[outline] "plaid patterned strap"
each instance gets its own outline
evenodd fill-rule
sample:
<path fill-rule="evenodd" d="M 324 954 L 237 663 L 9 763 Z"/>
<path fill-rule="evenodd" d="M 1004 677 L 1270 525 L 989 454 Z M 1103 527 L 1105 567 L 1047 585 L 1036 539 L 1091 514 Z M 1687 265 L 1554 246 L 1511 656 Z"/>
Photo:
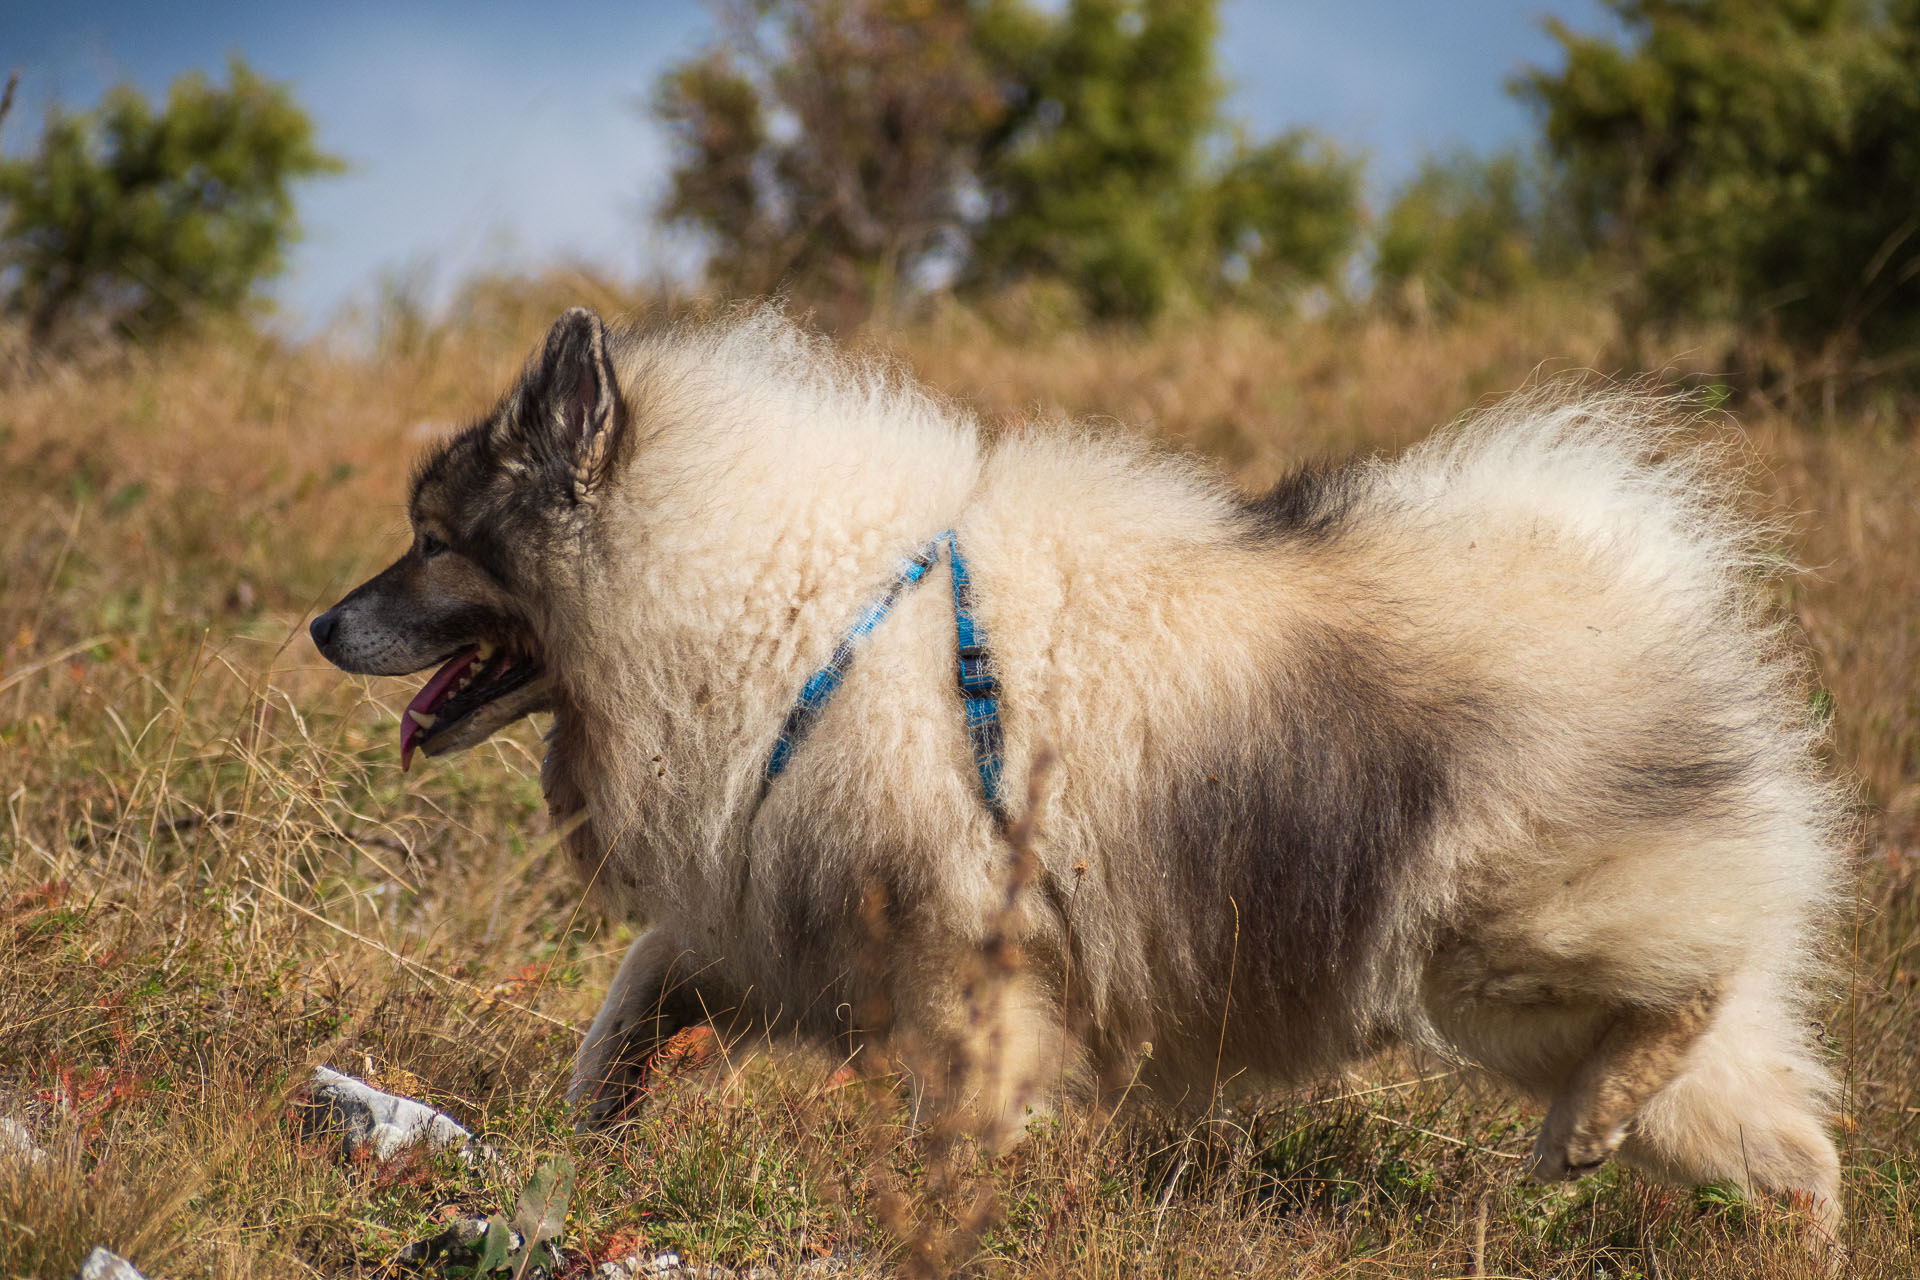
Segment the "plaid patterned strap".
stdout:
<path fill-rule="evenodd" d="M 959 686 L 963 698 L 966 726 L 987 807 L 999 821 L 1007 818 L 1001 791 L 1003 737 L 999 716 L 1000 687 L 993 672 L 985 635 L 975 615 L 970 574 L 953 533 L 948 529 L 922 546 L 900 569 L 884 591 L 866 604 L 852 626 L 840 638 L 829 661 L 808 678 L 787 716 L 763 771 L 763 793 L 788 768 L 793 754 L 843 682 L 859 646 L 889 614 L 905 591 L 925 578 L 943 547 L 948 551 L 952 574 Z"/>
<path fill-rule="evenodd" d="M 769 786 L 789 765 L 794 751 L 814 725 L 850 670 L 857 646 L 884 620 L 906 589 L 918 583 L 932 567 L 948 534 L 943 534 L 924 545 L 907 560 L 881 595 L 868 602 L 849 630 L 839 639 L 829 660 L 808 678 L 786 718 L 764 770 L 764 783 Z"/>
<path fill-rule="evenodd" d="M 993 671 L 984 631 L 975 617 L 971 577 L 957 541 L 950 532 L 944 535 L 949 549 L 957 640 L 958 682 L 964 700 L 965 722 L 985 802 L 994 816 L 1004 822 L 1007 817 L 1002 794 L 1003 736 L 999 714 L 1000 685 Z"/>

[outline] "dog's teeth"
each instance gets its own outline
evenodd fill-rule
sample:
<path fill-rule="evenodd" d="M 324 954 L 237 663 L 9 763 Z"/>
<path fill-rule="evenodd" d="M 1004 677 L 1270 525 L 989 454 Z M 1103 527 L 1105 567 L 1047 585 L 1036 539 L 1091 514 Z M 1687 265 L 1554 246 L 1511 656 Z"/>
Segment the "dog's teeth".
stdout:
<path fill-rule="evenodd" d="M 408 714 L 415 724 L 424 729 L 431 729 L 438 719 L 435 715 L 423 713 L 417 710 L 409 709 Z"/>
<path fill-rule="evenodd" d="M 495 646 L 490 642 L 482 642 L 477 646 L 476 659 L 483 663 L 490 659 L 495 651 Z"/>

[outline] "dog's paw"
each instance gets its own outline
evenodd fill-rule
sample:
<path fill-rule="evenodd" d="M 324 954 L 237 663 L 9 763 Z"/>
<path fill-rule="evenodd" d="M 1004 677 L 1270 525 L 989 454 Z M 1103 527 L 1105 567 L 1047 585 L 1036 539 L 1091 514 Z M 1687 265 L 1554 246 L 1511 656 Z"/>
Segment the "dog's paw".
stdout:
<path fill-rule="evenodd" d="M 569 1101 L 575 1112 L 575 1132 L 583 1135 L 600 1132 L 610 1127 L 625 1103 L 624 1090 L 604 1084 L 591 1088 L 577 1082 L 569 1091 Z"/>
<path fill-rule="evenodd" d="M 640 1093 L 641 1078 L 637 1070 L 616 1063 L 604 1065 L 593 1071 L 577 1071 L 568 1089 L 568 1101 L 575 1111 L 575 1128 L 577 1133 L 586 1134 L 604 1131 L 618 1122 Z"/>
<path fill-rule="evenodd" d="M 1616 1126 L 1604 1132 L 1594 1132 L 1575 1125 L 1568 1132 L 1555 1123 L 1551 1115 L 1534 1145 L 1526 1170 L 1527 1176 L 1537 1182 L 1546 1183 L 1576 1180 L 1600 1169 L 1617 1151 L 1626 1134 L 1625 1125 Z"/>
<path fill-rule="evenodd" d="M 1541 1141 L 1536 1139 L 1533 1149 L 1523 1169 L 1524 1175 L 1530 1181 L 1541 1184 L 1548 1184 L 1570 1180 L 1578 1175 L 1571 1172 L 1562 1152 L 1543 1148 Z"/>
<path fill-rule="evenodd" d="M 583 1135 L 601 1133 L 612 1127 L 626 1106 L 627 1099 L 609 1090 L 586 1100 L 577 1106 L 574 1127 L 576 1133 Z"/>
<path fill-rule="evenodd" d="M 698 1025 L 681 1028 L 638 1061 L 630 1055 L 638 1051 L 628 1042 L 623 1054 L 608 1056 L 603 1054 L 581 1055 L 567 1097 L 577 1112 L 576 1131 L 582 1133 L 601 1132 L 628 1117 L 664 1082 L 698 1072 L 724 1059 L 726 1049 L 717 1032 L 710 1026 Z"/>

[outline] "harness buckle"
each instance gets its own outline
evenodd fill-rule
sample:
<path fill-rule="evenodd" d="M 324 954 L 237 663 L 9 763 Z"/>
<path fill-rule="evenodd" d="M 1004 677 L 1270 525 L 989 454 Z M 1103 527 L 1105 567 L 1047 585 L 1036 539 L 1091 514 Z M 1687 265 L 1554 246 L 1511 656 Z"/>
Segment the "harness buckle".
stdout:
<path fill-rule="evenodd" d="M 975 643 L 958 646 L 958 683 L 963 693 L 972 698 L 997 699 L 1000 695 L 999 681 L 989 668 L 989 655 L 985 646 Z"/>

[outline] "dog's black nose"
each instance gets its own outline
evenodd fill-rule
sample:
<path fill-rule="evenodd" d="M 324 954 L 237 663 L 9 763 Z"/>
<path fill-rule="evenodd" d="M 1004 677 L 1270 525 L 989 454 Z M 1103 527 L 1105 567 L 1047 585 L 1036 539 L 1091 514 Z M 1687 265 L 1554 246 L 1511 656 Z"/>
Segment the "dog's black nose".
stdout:
<path fill-rule="evenodd" d="M 317 648 L 325 652 L 338 626 L 337 610 L 329 610 L 315 618 L 310 625 L 310 634 Z"/>

